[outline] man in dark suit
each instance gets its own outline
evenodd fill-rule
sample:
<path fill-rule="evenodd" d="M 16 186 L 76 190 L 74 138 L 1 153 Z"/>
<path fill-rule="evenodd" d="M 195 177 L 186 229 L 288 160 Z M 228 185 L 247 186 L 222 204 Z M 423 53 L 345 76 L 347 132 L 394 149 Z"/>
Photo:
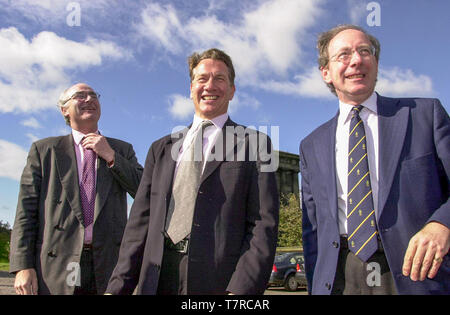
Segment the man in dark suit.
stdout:
<path fill-rule="evenodd" d="M 10 271 L 16 274 L 15 289 L 18 294 L 101 294 L 105 291 L 108 280 L 117 261 L 121 241 L 127 218 L 127 191 L 133 198 L 137 190 L 143 169 L 137 161 L 132 145 L 117 139 L 102 136 L 98 132 L 98 122 L 101 112 L 98 94 L 87 85 L 81 83 L 73 86 L 62 93 L 59 102 L 60 109 L 67 123 L 72 129 L 72 134 L 65 136 L 46 138 L 33 143 L 22 175 L 16 216 L 11 238 Z"/>
<path fill-rule="evenodd" d="M 320 35 L 318 42 L 320 71 L 324 80 L 339 99 L 339 112 L 335 117 L 315 130 L 300 143 L 300 163 L 302 180 L 303 240 L 309 291 L 316 294 L 450 294 L 450 261 L 448 253 L 450 244 L 450 207 L 449 194 L 450 156 L 450 127 L 449 116 L 437 99 L 383 97 L 374 92 L 377 75 L 380 46 L 378 40 L 359 27 L 352 25 L 342 25 Z"/>
<path fill-rule="evenodd" d="M 220 50 L 211 49 L 199 54 L 195 53 L 189 59 L 191 82 L 191 95 L 195 109 L 194 121 L 191 126 L 180 133 L 166 136 L 152 144 L 146 160 L 143 177 L 133 204 L 120 252 L 119 260 L 108 285 L 107 294 L 131 294 L 137 285 L 137 294 L 157 294 L 166 295 L 189 294 L 262 294 L 266 288 L 276 250 L 279 201 L 274 171 L 267 156 L 261 157 L 263 142 L 270 150 L 270 143 L 267 136 L 259 133 L 237 135 L 236 130 L 246 130 L 232 121 L 227 115 L 228 103 L 233 97 L 235 91 L 233 66 L 230 57 Z M 198 144 L 196 155 L 203 156 L 194 175 L 187 176 L 185 157 Z M 180 198 L 182 187 L 189 191 Z M 177 221 L 183 233 L 177 234 Z M 181 213 L 182 219 L 176 220 L 177 213 Z M 256 138 L 261 142 L 255 143 L 252 139 Z M 203 132 L 204 124 L 209 125 Z"/>

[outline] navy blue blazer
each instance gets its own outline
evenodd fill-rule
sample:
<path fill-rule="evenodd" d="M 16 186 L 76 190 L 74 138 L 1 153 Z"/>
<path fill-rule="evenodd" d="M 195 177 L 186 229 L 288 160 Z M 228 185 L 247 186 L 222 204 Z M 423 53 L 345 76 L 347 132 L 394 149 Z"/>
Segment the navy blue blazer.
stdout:
<path fill-rule="evenodd" d="M 403 260 L 410 238 L 429 222 L 436 221 L 450 227 L 449 179 L 450 175 L 450 118 L 438 99 L 408 98 L 390 98 L 379 96 L 377 101 L 379 132 L 379 188 L 377 221 L 380 235 L 388 262 L 399 294 L 450 294 L 450 259 L 447 253 L 435 278 L 415 282 L 402 275 Z M 300 167 L 302 178 L 303 239 L 305 264 L 310 294 L 330 294 L 335 276 L 340 244 L 336 184 L 335 141 L 338 114 L 335 117 L 315 130 L 300 143 Z"/>

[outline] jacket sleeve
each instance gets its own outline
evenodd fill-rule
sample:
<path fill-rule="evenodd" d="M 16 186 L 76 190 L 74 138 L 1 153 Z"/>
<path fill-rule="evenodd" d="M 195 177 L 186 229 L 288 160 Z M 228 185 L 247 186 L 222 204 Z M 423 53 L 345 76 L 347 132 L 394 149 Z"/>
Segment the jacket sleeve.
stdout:
<path fill-rule="evenodd" d="M 153 144 L 147 156 L 143 173 L 130 214 L 125 230 L 120 249 L 118 261 L 110 279 L 106 290 L 106 294 L 121 295 L 128 295 L 132 294 L 137 285 L 141 268 L 148 230 L 150 211 L 150 200 L 153 170 L 155 162 Z"/>
<path fill-rule="evenodd" d="M 449 197 L 450 193 L 450 117 L 441 104 L 439 100 L 435 99 L 433 109 L 433 133 L 438 162 L 440 181 L 442 183 L 442 187 L 444 199 L 440 207 L 434 211 L 433 215 L 429 219 L 427 223 L 432 221 L 436 221 L 450 228 L 450 201 Z"/>
<path fill-rule="evenodd" d="M 312 283 L 317 257 L 318 248 L 317 241 L 317 226 L 315 216 L 316 218 L 316 206 L 310 187 L 308 169 L 307 163 L 303 151 L 303 142 L 300 146 L 300 169 L 301 175 L 302 207 L 302 224 L 303 246 L 305 262 L 305 270 L 308 283 L 308 290 L 311 295 Z"/>
<path fill-rule="evenodd" d="M 142 166 L 138 162 L 135 153 L 131 144 L 127 144 L 126 148 L 121 152 L 115 149 L 115 159 L 114 164 L 111 168 L 112 173 L 114 177 L 127 192 L 134 198 L 136 194 L 140 181 L 142 176 L 143 170 Z"/>
<path fill-rule="evenodd" d="M 27 158 L 27 162 L 22 174 L 20 182 L 20 188 L 15 220 L 11 236 L 10 253 L 10 272 L 14 273 L 21 270 L 31 268 L 35 268 L 35 256 L 36 238 L 39 226 L 39 216 L 38 212 L 42 178 L 41 161 L 37 147 L 34 142 L 31 147 Z"/>

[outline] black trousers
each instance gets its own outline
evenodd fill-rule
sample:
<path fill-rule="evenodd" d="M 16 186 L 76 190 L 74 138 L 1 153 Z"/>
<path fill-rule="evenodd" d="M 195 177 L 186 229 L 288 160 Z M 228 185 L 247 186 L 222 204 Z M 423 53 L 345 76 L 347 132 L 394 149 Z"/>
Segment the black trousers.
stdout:
<path fill-rule="evenodd" d="M 86 248 L 82 250 L 82 255 L 80 261 L 80 286 L 76 286 L 74 291 L 74 295 L 96 295 L 97 293 L 95 281 L 95 277 L 93 261 L 93 254 L 91 248 Z"/>
<path fill-rule="evenodd" d="M 395 285 L 387 260 L 381 245 L 379 246 L 379 250 L 372 255 L 366 263 L 362 261 L 349 250 L 345 239 L 341 239 L 341 245 L 335 279 L 333 284 L 332 295 L 396 295 L 397 291 Z"/>
<path fill-rule="evenodd" d="M 187 275 L 188 255 L 184 253 L 181 253 L 175 250 L 165 248 L 164 251 L 161 268 L 157 292 L 157 295 L 187 295 Z"/>

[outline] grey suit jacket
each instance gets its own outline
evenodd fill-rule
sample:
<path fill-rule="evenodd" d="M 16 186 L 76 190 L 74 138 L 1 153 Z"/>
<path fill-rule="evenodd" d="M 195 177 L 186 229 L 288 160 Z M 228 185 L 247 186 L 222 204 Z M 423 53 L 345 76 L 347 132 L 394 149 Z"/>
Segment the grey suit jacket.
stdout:
<path fill-rule="evenodd" d="M 84 240 L 83 214 L 81 205 L 76 157 L 72 135 L 42 139 L 32 144 L 21 179 L 16 216 L 11 239 L 10 264 L 10 273 L 29 268 L 36 268 L 39 288 L 38 294 L 73 294 Z M 134 198 L 144 168 L 137 162 L 132 145 L 117 139 L 107 138 L 108 143 L 116 153 L 114 166 L 109 169 L 103 159 L 97 158 L 97 177 L 93 237 L 94 270 L 98 293 L 103 293 L 117 260 L 121 241 L 127 218 L 127 192 Z"/>

